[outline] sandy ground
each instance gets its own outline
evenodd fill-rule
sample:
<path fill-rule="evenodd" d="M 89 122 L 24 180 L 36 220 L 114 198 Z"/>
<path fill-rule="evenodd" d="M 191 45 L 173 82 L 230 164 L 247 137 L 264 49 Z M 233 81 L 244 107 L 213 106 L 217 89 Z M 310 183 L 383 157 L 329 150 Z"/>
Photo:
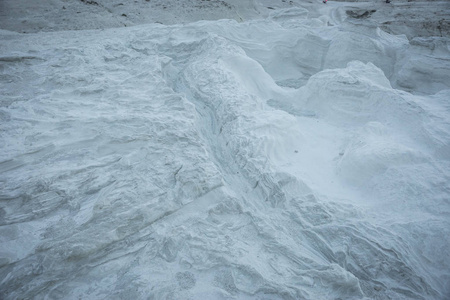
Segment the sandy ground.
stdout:
<path fill-rule="evenodd" d="M 298 0 L 253 0 L 249 1 L 229 0 L 141 0 L 134 1 L 112 0 L 99 0 L 95 1 L 83 0 L 68 1 L 64 0 L 40 0 L 36 1 L 20 0 L 0 0 L 0 28 L 23 33 L 43 31 L 78 30 L 130 26 L 151 23 L 171 24 L 186 23 L 202 20 L 233 19 L 241 22 L 246 20 L 267 17 L 274 9 L 317 5 L 316 11 L 321 11 L 324 4 L 317 0 L 302 1 Z M 405 34 L 409 37 L 420 36 L 448 36 L 450 32 L 450 1 L 416 1 L 409 0 L 393 1 L 389 4 L 378 1 L 336 1 L 347 4 L 343 7 L 340 5 L 335 14 L 339 21 L 348 20 L 355 23 L 369 23 L 373 26 L 378 26 L 394 34 Z M 326 4 L 328 9 L 335 9 L 334 1 L 330 1 Z"/>

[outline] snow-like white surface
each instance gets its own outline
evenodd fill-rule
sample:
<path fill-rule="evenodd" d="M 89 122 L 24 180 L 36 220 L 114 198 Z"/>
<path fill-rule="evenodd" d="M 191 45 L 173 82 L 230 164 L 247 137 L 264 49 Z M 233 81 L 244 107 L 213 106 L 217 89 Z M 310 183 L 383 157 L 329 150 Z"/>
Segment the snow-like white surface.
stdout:
<path fill-rule="evenodd" d="M 0 1 L 0 247 L 0 299 L 447 299 L 450 294 L 450 51 L 447 2 L 399 2 L 389 6 L 376 2 L 266 1 L 93 1 L 42 0 L 28 7 L 30 1 Z M 422 16 L 439 15 L 442 19 L 423 23 Z M 62 5 L 69 14 L 60 15 Z"/>

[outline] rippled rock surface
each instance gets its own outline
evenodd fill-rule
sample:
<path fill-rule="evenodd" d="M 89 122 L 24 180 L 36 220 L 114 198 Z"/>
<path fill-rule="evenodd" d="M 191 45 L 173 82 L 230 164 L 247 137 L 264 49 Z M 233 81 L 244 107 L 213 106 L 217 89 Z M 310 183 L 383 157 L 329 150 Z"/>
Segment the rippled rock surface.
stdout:
<path fill-rule="evenodd" d="M 314 2 L 280 1 L 270 6 L 264 2 L 210 1 L 198 4 L 217 12 L 234 9 L 239 18 L 172 25 L 150 24 L 114 29 L 101 18 L 93 20 L 104 30 L 57 31 L 26 34 L 0 30 L 0 296 L 5 299 L 442 299 L 450 294 L 450 120 L 450 39 L 430 31 L 400 34 L 401 27 L 376 26 L 383 17 L 384 6 L 371 8 L 369 3 Z M 166 8 L 182 14 L 179 3 L 169 1 Z M 78 6 L 105 6 L 104 2 L 81 1 Z M 400 3 L 394 9 L 402 12 Z"/>

